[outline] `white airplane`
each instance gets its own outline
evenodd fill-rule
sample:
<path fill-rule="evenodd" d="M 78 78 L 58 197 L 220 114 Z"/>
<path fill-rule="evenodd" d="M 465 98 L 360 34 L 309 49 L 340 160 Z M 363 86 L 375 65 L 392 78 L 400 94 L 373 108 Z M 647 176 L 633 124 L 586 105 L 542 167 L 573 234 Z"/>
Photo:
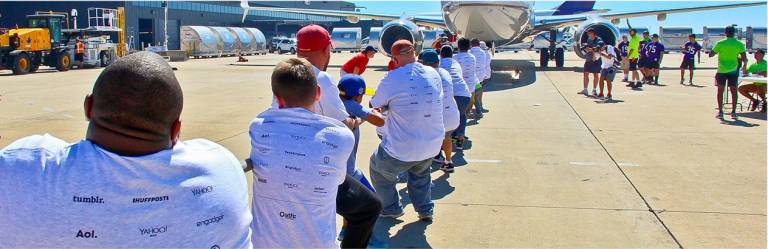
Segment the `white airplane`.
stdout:
<path fill-rule="evenodd" d="M 614 12 L 604 9 L 593 9 L 595 1 L 566 1 L 554 9 L 544 10 L 533 10 L 533 1 L 441 1 L 442 19 L 375 14 L 350 11 L 336 11 L 293 8 L 251 7 L 246 0 L 241 0 L 244 22 L 249 10 L 261 10 L 338 17 L 344 18 L 351 23 L 356 23 L 363 19 L 384 20 L 389 22 L 382 27 L 379 39 L 379 50 L 388 56 L 391 44 L 400 39 L 412 40 L 419 50 L 423 45 L 423 38 L 419 26 L 434 29 L 447 29 L 461 37 L 474 38 L 500 45 L 523 43 L 542 33 L 549 33 L 547 37 L 555 37 L 555 39 L 549 39 L 550 47 L 541 49 L 540 65 L 545 68 L 549 60 L 554 60 L 557 67 L 563 67 L 564 49 L 555 45 L 563 38 L 557 31 L 567 27 L 576 27 L 573 44 L 575 53 L 583 58 L 582 43 L 587 40 L 586 30 L 592 29 L 608 44 L 615 45 L 619 39 L 619 30 L 616 26 L 623 19 L 644 16 L 656 16 L 659 21 L 665 20 L 668 14 L 766 5 L 766 2 L 739 3 L 633 12 Z"/>

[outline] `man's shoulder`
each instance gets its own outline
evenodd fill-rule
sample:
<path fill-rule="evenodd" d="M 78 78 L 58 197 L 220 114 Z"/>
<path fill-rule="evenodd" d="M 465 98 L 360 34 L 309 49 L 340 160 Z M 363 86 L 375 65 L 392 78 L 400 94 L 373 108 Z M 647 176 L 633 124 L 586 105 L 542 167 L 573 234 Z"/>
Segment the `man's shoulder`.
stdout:
<path fill-rule="evenodd" d="M 21 163 L 25 161 L 32 162 L 51 159 L 61 155 L 63 150 L 65 150 L 70 144 L 62 140 L 45 133 L 44 135 L 35 135 L 22 138 L 15 141 L 1 150 L 0 151 L 0 166 L 9 166 L 15 162 Z"/>

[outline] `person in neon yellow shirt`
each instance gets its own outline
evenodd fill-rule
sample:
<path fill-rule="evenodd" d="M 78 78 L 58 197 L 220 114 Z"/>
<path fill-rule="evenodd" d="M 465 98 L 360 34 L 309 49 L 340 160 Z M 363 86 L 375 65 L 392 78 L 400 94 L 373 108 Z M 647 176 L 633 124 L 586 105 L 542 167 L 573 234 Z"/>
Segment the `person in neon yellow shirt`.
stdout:
<path fill-rule="evenodd" d="M 717 97 L 718 111 L 717 118 L 722 119 L 723 115 L 722 106 L 722 99 L 725 86 L 727 85 L 730 90 L 732 98 L 732 106 L 731 119 L 737 119 L 735 111 L 736 107 L 737 91 L 739 72 L 740 61 L 744 72 L 746 74 L 747 59 L 745 45 L 734 37 L 735 31 L 735 27 L 729 25 L 725 30 L 726 38 L 717 42 L 708 56 L 713 57 L 718 54 L 718 68 L 716 76 L 717 88 Z"/>
<path fill-rule="evenodd" d="M 630 29 L 629 33 L 630 35 L 630 39 L 628 47 L 628 52 L 629 66 L 629 70 L 632 71 L 632 78 L 627 85 L 629 87 L 634 87 L 635 82 L 639 80 L 639 76 L 638 74 L 637 67 L 639 52 L 640 37 L 636 33 L 636 29 Z"/>
<path fill-rule="evenodd" d="M 766 83 L 750 83 L 752 84 L 743 85 L 738 88 L 739 93 L 751 100 L 750 111 L 755 111 L 759 105 L 759 101 L 750 94 L 754 93 L 757 94 L 763 101 L 761 109 L 761 112 L 766 112 Z M 752 64 L 748 67 L 747 72 L 753 76 L 759 76 L 766 77 L 768 63 L 764 59 L 765 51 L 759 48 L 754 54 L 756 62 Z"/>

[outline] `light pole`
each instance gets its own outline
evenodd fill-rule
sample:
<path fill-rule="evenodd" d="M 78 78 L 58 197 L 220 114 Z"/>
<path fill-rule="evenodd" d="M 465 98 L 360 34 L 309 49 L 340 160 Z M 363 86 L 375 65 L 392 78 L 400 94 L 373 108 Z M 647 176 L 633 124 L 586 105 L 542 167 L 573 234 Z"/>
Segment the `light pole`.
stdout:
<path fill-rule="evenodd" d="M 168 1 L 163 1 L 164 13 L 164 31 L 163 36 L 164 34 L 164 40 L 163 45 L 164 51 L 168 51 L 168 34 L 167 30 L 168 14 Z"/>

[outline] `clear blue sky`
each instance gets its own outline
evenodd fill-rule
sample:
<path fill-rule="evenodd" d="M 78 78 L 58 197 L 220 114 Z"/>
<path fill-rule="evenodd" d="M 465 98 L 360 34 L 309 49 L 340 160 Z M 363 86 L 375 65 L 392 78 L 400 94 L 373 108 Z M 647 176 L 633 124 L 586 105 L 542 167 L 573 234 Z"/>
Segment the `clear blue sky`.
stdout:
<path fill-rule="evenodd" d="M 695 33 L 702 33 L 702 26 L 723 26 L 731 24 L 737 24 L 743 28 L 747 26 L 766 27 L 767 18 L 765 6 L 688 13 L 669 14 L 664 22 L 657 22 L 655 16 L 635 18 L 629 20 L 633 27 L 648 27 L 653 33 L 658 32 L 658 26 L 692 26 Z M 361 11 L 365 12 L 400 15 L 404 13 L 418 17 L 420 13 L 430 13 L 434 15 L 440 11 L 440 1 L 378 1 L 352 1 L 359 6 L 368 8 Z M 594 7 L 601 9 L 611 9 L 611 11 L 635 11 L 676 8 L 714 5 L 732 3 L 739 3 L 732 1 L 613 1 L 598 1 Z M 564 1 L 535 1 L 535 9 L 552 9 Z M 625 19 L 620 26 L 626 26 Z"/>

